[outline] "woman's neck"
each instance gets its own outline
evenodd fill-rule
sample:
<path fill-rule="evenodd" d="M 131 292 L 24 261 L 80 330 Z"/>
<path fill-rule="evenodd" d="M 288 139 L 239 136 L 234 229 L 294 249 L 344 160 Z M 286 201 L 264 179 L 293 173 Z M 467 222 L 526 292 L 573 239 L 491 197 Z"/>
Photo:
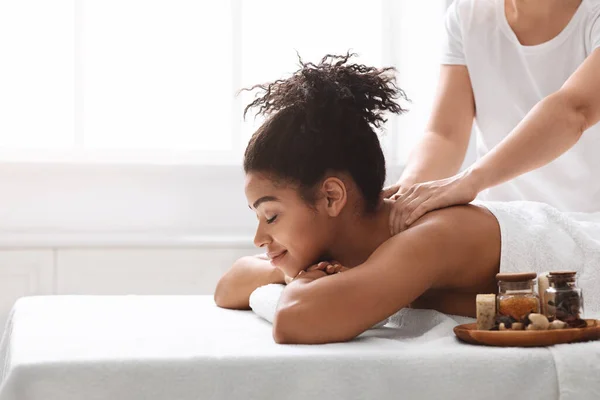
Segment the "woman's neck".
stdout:
<path fill-rule="evenodd" d="M 507 21 L 522 45 L 528 45 L 528 46 L 540 44 L 550 40 L 560 33 L 568 24 L 583 0 L 505 0 L 505 12 Z"/>
<path fill-rule="evenodd" d="M 582 0 L 505 0 L 506 8 L 516 15 L 518 16 L 536 19 L 542 19 L 551 18 L 552 15 L 562 13 L 569 10 L 576 9 L 581 4 Z"/>
<path fill-rule="evenodd" d="M 389 217 L 391 209 L 391 202 L 384 200 L 379 206 L 373 214 L 366 215 L 354 213 L 349 210 L 348 214 L 338 228 L 336 238 L 330 249 L 330 254 L 331 258 L 338 261 L 343 265 L 350 268 L 356 266 L 365 262 L 374 251 L 384 242 L 391 237 L 389 230 Z"/>

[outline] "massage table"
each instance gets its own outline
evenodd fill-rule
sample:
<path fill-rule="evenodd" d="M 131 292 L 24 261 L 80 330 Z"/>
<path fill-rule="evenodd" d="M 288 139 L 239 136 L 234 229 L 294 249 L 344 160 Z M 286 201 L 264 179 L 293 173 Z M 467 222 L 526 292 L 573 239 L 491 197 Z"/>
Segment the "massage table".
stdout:
<path fill-rule="evenodd" d="M 272 325 L 252 311 L 230 310 L 217 307 L 211 296 L 42 296 L 20 298 L 13 307 L 0 346 L 0 400 L 56 400 L 143 399 L 147 400 L 228 399 L 468 399 L 554 399 L 571 387 L 560 380 L 554 357 L 549 348 L 496 348 L 464 344 L 454 336 L 452 328 L 459 323 L 472 322 L 469 318 L 450 316 L 435 311 L 404 309 L 393 315 L 385 327 L 369 330 L 349 342 L 320 345 L 283 345 L 275 343 L 272 337 Z M 599 342 L 588 342 L 585 351 L 600 354 Z M 600 373 L 590 370 L 590 380 L 600 380 Z"/>

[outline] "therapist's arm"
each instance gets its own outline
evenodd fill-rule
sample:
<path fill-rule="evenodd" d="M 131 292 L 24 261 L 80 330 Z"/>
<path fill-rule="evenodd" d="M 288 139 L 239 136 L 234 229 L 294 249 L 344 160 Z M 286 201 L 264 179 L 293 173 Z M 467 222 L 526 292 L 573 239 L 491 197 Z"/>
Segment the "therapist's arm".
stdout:
<path fill-rule="evenodd" d="M 594 125 L 600 121 L 600 49 L 596 49 L 571 76 L 559 90 L 545 98 L 535 105 L 525 117 L 506 138 L 466 170 L 451 177 L 417 184 L 400 194 L 390 215 L 390 230 L 393 235 L 402 231 L 430 211 L 455 205 L 468 204 L 476 198 L 477 194 L 486 189 L 500 184 L 550 163 L 575 145 L 585 130 Z"/>
<path fill-rule="evenodd" d="M 596 49 L 572 75 L 558 91 L 540 101 L 505 139 L 492 150 L 469 168 L 467 176 L 478 192 L 497 185 L 545 165 L 557 158 L 573 146 L 587 129 L 600 121 L 600 49 Z"/>
<path fill-rule="evenodd" d="M 467 67 L 463 65 L 441 65 L 437 93 L 430 118 L 423 137 L 412 151 L 399 182 L 404 187 L 417 183 L 445 178 L 456 174 L 463 163 L 469 142 L 475 111 L 473 92 Z"/>

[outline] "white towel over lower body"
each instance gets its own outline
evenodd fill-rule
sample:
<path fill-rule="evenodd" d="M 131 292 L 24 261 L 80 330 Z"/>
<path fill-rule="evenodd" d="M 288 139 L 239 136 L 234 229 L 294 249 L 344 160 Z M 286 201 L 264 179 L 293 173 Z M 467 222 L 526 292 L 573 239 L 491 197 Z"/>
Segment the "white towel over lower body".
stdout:
<path fill-rule="evenodd" d="M 562 212 L 546 204 L 535 202 L 477 202 L 473 203 L 486 207 L 497 218 L 501 232 L 501 249 L 500 272 L 526 272 L 533 271 L 537 273 L 546 271 L 569 270 L 578 271 L 578 285 L 583 289 L 584 303 L 584 316 L 600 318 L 600 213 L 570 213 Z M 600 341 L 560 345 L 550 347 L 556 365 L 560 399 L 600 399 Z"/>
<path fill-rule="evenodd" d="M 584 292 L 584 314 L 587 312 L 596 314 L 600 313 L 600 213 L 564 213 L 544 203 L 520 201 L 516 202 L 474 202 L 474 204 L 484 206 L 497 218 L 501 232 L 501 249 L 500 272 L 533 272 L 540 273 L 546 271 L 571 270 L 577 272 L 577 282 Z"/>

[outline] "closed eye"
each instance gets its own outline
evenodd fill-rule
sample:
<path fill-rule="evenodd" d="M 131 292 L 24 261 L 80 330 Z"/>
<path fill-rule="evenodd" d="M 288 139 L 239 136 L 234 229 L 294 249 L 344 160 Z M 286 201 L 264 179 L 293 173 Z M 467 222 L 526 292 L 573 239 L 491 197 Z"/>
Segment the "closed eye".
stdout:
<path fill-rule="evenodd" d="M 274 216 L 271 218 L 266 220 L 267 224 L 271 224 L 272 223 L 276 220 L 277 216 L 276 214 L 275 216 Z"/>

